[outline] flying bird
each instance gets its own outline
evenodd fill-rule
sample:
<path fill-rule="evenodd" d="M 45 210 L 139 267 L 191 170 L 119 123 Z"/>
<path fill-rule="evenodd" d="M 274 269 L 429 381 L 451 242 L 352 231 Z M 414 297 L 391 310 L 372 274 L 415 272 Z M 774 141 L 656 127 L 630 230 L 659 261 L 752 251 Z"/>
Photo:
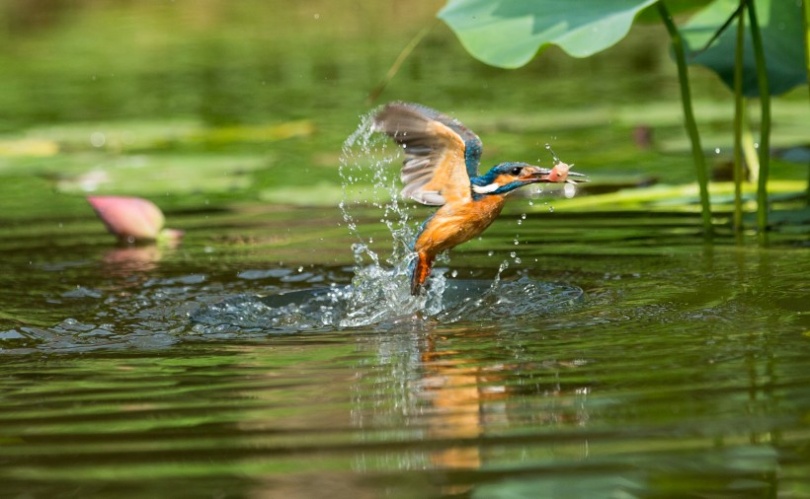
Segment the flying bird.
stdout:
<path fill-rule="evenodd" d="M 558 161 L 551 170 L 521 162 L 507 162 L 498 164 L 482 175 L 477 174 L 482 152 L 482 143 L 478 136 L 457 120 L 419 104 L 395 102 L 384 106 L 373 118 L 373 129 L 388 135 L 403 148 L 405 155 L 401 176 L 404 186 L 400 195 L 426 205 L 441 207 L 422 224 L 411 249 L 417 256 L 411 267 L 411 294 L 416 295 L 423 293 L 436 256 L 481 234 L 500 214 L 508 194 L 521 187 L 535 183 L 575 182 L 570 177 L 585 177 L 569 170 L 569 165 Z"/>

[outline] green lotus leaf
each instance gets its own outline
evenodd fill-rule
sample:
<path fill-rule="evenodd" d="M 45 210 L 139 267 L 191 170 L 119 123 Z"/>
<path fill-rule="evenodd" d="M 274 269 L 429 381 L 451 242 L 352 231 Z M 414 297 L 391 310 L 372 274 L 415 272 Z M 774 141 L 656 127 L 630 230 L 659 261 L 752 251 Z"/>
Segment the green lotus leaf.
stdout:
<path fill-rule="evenodd" d="M 504 0 L 450 0 L 437 16 L 450 26 L 468 52 L 481 61 L 491 65 L 506 68 L 515 68 L 527 64 L 538 51 L 550 45 L 556 45 L 572 56 L 582 58 L 604 50 L 621 40 L 628 32 L 636 15 L 644 8 L 654 4 L 657 0 L 540 0 L 526 1 Z"/>
<path fill-rule="evenodd" d="M 808 80 L 805 65 L 805 45 L 802 7 L 801 2 L 790 0 L 755 0 L 761 30 L 771 95 L 779 95 Z M 702 65 L 715 72 L 733 92 L 733 80 L 737 23 L 736 19 L 707 49 L 703 50 L 712 37 L 728 19 L 739 5 L 739 0 L 717 0 L 698 13 L 681 30 L 691 54 L 688 63 Z M 759 96 L 756 67 L 748 25 L 749 19 L 746 15 L 746 32 L 744 49 L 743 94 L 749 97 Z"/>

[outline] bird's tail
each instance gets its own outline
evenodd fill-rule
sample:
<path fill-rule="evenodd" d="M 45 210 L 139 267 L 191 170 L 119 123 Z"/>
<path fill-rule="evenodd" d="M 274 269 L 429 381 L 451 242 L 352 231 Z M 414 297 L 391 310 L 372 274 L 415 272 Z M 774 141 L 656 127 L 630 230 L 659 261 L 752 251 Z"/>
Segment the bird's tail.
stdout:
<path fill-rule="evenodd" d="M 430 276 L 433 259 L 423 252 L 417 252 L 417 258 L 411 263 L 411 293 L 414 297 L 420 295 L 425 289 L 425 284 L 429 275 Z"/>

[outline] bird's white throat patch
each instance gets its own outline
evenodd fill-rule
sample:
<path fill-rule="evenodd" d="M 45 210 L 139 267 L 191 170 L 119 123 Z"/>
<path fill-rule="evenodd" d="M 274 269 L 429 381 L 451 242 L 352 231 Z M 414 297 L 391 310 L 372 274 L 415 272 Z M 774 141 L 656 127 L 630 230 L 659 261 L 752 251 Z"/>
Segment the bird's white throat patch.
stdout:
<path fill-rule="evenodd" d="M 473 185 L 472 188 L 475 193 L 482 194 L 492 193 L 502 186 L 494 182 L 484 186 Z"/>

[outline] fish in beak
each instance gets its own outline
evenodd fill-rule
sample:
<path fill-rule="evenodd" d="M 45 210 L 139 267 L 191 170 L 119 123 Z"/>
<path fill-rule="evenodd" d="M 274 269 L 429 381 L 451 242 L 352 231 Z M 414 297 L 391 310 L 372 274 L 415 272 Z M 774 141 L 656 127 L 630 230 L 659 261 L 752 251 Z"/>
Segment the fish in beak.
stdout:
<path fill-rule="evenodd" d="M 584 175 L 576 172 L 570 171 L 571 165 L 565 163 L 559 162 L 550 169 L 533 166 L 524 167 L 521 173 L 520 179 L 528 182 L 559 183 L 570 183 L 575 184 L 579 182 L 586 182 L 588 178 Z"/>

